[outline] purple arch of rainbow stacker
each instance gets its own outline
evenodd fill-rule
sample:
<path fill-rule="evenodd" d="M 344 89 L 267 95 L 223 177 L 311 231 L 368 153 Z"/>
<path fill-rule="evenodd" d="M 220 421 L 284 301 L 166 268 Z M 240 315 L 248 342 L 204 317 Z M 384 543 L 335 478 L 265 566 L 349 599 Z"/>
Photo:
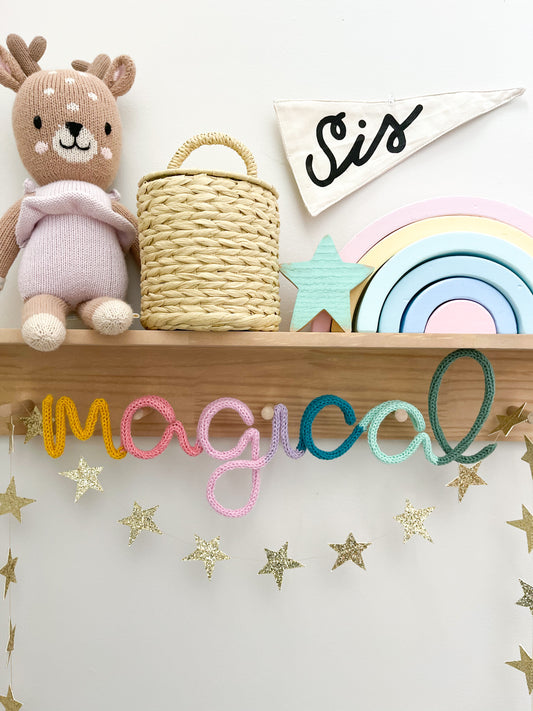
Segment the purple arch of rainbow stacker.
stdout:
<path fill-rule="evenodd" d="M 370 249 L 387 236 L 406 226 L 425 219 L 449 216 L 467 216 L 493 219 L 509 225 L 533 237 L 533 216 L 517 208 L 507 204 L 482 198 L 462 197 L 441 197 L 423 201 L 406 206 L 392 212 L 372 223 L 352 238 L 339 252 L 342 259 L 347 262 L 357 263 Z M 331 331 L 331 318 L 326 312 L 322 312 L 312 321 L 312 330 L 322 332 Z"/>

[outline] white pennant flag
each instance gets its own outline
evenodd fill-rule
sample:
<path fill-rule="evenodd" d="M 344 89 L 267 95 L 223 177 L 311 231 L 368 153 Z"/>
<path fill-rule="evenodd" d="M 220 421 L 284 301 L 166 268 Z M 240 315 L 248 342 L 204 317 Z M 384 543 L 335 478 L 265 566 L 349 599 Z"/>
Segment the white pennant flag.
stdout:
<path fill-rule="evenodd" d="M 510 101 L 524 92 L 522 88 L 476 92 L 460 92 L 423 96 L 383 102 L 335 101 L 279 101 L 274 103 L 287 156 L 305 204 L 311 215 L 315 216 L 347 195 L 379 176 L 417 151 L 451 130 Z"/>

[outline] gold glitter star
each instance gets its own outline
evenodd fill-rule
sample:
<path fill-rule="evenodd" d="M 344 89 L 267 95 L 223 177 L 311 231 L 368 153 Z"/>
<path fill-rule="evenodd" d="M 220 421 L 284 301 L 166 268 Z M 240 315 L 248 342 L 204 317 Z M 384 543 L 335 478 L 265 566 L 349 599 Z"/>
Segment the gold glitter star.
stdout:
<path fill-rule="evenodd" d="M 506 664 L 515 668 L 524 673 L 526 678 L 529 694 L 531 694 L 533 690 L 533 659 L 526 653 L 524 649 L 520 645 L 520 654 L 521 658 L 520 661 L 514 661 L 506 662 Z"/>
<path fill-rule="evenodd" d="M 470 468 L 462 464 L 459 464 L 459 476 L 455 479 L 447 484 L 448 487 L 458 487 L 458 494 L 459 502 L 462 501 L 463 497 L 470 485 L 486 485 L 486 482 L 477 475 L 477 472 L 482 462 L 479 462 Z"/>
<path fill-rule="evenodd" d="M 533 550 L 533 516 L 523 504 L 522 506 L 522 519 L 519 520 L 507 521 L 507 523 L 518 528 L 522 530 L 526 533 L 526 536 L 528 548 L 528 553 Z"/>
<path fill-rule="evenodd" d="M 18 497 L 16 491 L 15 479 L 12 477 L 9 485 L 5 493 L 0 493 L 0 515 L 10 513 L 21 523 L 21 508 L 36 501 L 33 499 Z"/>
<path fill-rule="evenodd" d="M 272 573 L 280 591 L 282 584 L 284 571 L 290 569 L 304 567 L 303 564 L 288 558 L 287 554 L 288 546 L 288 541 L 277 551 L 272 551 L 268 549 L 264 549 L 267 556 L 267 563 L 257 574 L 263 574 Z"/>
<path fill-rule="evenodd" d="M 162 535 L 162 533 L 152 519 L 156 511 L 160 507 L 157 505 L 145 510 L 135 501 L 133 508 L 132 514 L 129 516 L 120 520 L 119 523 L 130 526 L 129 546 L 131 545 L 141 531 L 150 531 Z"/>
<path fill-rule="evenodd" d="M 516 604 L 529 608 L 533 615 L 533 586 L 531 586 L 520 579 L 519 581 L 522 587 L 524 595 Z"/>
<path fill-rule="evenodd" d="M 6 650 L 8 654 L 8 664 L 10 663 L 11 659 L 12 652 L 14 651 L 14 646 L 15 642 L 14 642 L 16 627 L 12 625 L 11 618 L 9 622 L 10 629 L 9 638 Z"/>
<path fill-rule="evenodd" d="M 14 699 L 12 693 L 11 686 L 9 686 L 7 696 L 0 696 L 0 702 L 4 707 L 5 711 L 18 711 L 22 707 L 22 703 L 20 703 Z"/>
<path fill-rule="evenodd" d="M 41 412 L 36 405 L 29 416 L 18 418 L 22 421 L 26 428 L 26 433 L 24 443 L 25 444 L 35 437 L 39 436 L 43 436 L 43 421 Z"/>
<path fill-rule="evenodd" d="M 528 420 L 528 413 L 524 411 L 526 403 L 524 403 L 508 415 L 497 415 L 499 426 L 487 434 L 491 435 L 502 432 L 506 438 L 515 426 Z"/>
<path fill-rule="evenodd" d="M 104 491 L 98 480 L 98 475 L 103 469 L 103 467 L 89 467 L 85 459 L 81 456 L 77 469 L 58 473 L 61 475 L 67 477 L 76 482 L 77 486 L 75 498 L 76 503 L 89 488 L 99 491 Z"/>
<path fill-rule="evenodd" d="M 230 556 L 221 551 L 219 547 L 220 537 L 213 538 L 209 542 L 195 534 L 196 549 L 190 554 L 182 559 L 185 561 L 194 560 L 199 560 L 203 561 L 208 578 L 211 579 L 211 578 L 216 562 L 223 560 L 229 560 Z"/>
<path fill-rule="evenodd" d="M 0 574 L 6 576 L 4 594 L 4 600 L 11 582 L 16 583 L 15 568 L 18 558 L 13 558 L 12 556 L 11 549 L 9 549 L 8 560 L 4 567 L 0 570 Z"/>
<path fill-rule="evenodd" d="M 524 439 L 526 446 L 526 452 L 521 458 L 521 460 L 526 462 L 529 464 L 531 473 L 533 478 L 533 442 L 525 434 Z"/>
<path fill-rule="evenodd" d="M 422 509 L 415 509 L 412 505 L 408 498 L 406 501 L 405 511 L 401 514 L 396 515 L 394 518 L 404 526 L 404 543 L 417 533 L 429 541 L 433 542 L 424 525 L 424 520 L 431 514 L 435 507 L 429 507 Z"/>
<path fill-rule="evenodd" d="M 329 544 L 329 546 L 339 554 L 331 570 L 333 570 L 348 561 L 351 561 L 363 569 L 366 569 L 362 556 L 362 553 L 371 543 L 357 543 L 352 533 L 350 532 L 344 544 Z"/>

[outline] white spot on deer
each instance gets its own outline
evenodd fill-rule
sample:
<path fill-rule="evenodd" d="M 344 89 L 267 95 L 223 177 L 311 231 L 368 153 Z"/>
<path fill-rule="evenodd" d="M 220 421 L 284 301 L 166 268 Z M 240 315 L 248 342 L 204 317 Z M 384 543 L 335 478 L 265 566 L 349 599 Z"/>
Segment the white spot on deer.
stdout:
<path fill-rule="evenodd" d="M 49 71 L 48 74 L 49 75 L 53 75 L 57 74 L 57 71 L 55 70 L 51 70 L 53 71 Z"/>
<path fill-rule="evenodd" d="M 97 95 L 93 92 L 89 92 L 88 95 L 89 98 L 93 101 L 97 101 L 98 99 Z"/>
<path fill-rule="evenodd" d="M 54 88 L 49 87 L 49 88 L 44 89 L 43 93 L 47 96 L 52 96 L 55 92 Z"/>
<path fill-rule="evenodd" d="M 104 159 L 110 160 L 111 159 L 113 155 L 111 149 L 107 147 L 102 147 L 101 150 L 101 155 L 102 155 Z"/>
<path fill-rule="evenodd" d="M 75 79 L 71 77 L 66 77 L 65 79 L 65 83 L 70 84 L 75 84 Z"/>
<path fill-rule="evenodd" d="M 67 110 L 76 112 L 80 110 L 80 108 L 78 104 L 74 103 L 71 103 L 67 104 Z"/>
<path fill-rule="evenodd" d="M 35 152 L 41 155 L 45 153 L 48 149 L 49 148 L 48 143 L 41 141 L 40 141 L 35 144 Z"/>

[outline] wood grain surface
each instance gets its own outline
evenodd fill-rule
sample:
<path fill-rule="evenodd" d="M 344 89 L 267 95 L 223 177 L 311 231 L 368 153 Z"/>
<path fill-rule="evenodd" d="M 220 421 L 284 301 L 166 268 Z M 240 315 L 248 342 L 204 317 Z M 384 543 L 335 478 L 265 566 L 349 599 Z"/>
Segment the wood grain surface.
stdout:
<path fill-rule="evenodd" d="M 23 343 L 18 330 L 0 330 L 0 414 L 4 405 L 30 399 L 39 405 L 46 395 L 73 397 L 83 423 L 92 399 L 103 396 L 109 403 L 114 433 L 118 433 L 123 410 L 133 400 L 144 395 L 158 395 L 168 399 L 193 440 L 200 411 L 213 400 L 227 395 L 247 402 L 256 417 L 256 425 L 267 436 L 271 424 L 261 418 L 262 407 L 282 402 L 288 407 L 291 437 L 298 433 L 301 414 L 310 400 L 322 394 L 335 394 L 350 402 L 359 420 L 372 406 L 389 399 L 404 399 L 414 404 L 427 416 L 427 391 L 435 368 L 446 354 L 457 348 L 478 348 L 490 358 L 496 375 L 496 399 L 492 413 L 479 439 L 495 439 L 486 434 L 497 425 L 496 414 L 505 414 L 507 408 L 529 400 L 533 410 L 533 335 L 452 335 L 328 333 L 264 333 L 240 332 L 214 333 L 135 331 L 113 338 L 82 330 L 71 330 L 63 347 L 52 353 L 38 353 Z M 462 359 L 452 365 L 444 379 L 439 400 L 439 417 L 449 441 L 460 439 L 468 430 L 475 418 L 484 394 L 481 368 L 471 359 Z M 337 408 L 328 408 L 319 415 L 313 429 L 315 436 L 343 439 L 350 432 Z M 244 430 L 238 415 L 226 410 L 215 417 L 212 432 L 214 436 L 237 436 Z M 134 434 L 159 436 L 163 429 L 162 418 L 154 411 L 134 425 Z M 413 432 L 409 423 L 400 423 L 391 415 L 380 428 L 384 438 L 410 438 Z M 531 427 L 527 423 L 514 429 L 508 439 L 522 439 Z M 0 418 L 0 425 L 7 434 L 7 418 Z M 24 431 L 17 419 L 17 432 Z"/>

